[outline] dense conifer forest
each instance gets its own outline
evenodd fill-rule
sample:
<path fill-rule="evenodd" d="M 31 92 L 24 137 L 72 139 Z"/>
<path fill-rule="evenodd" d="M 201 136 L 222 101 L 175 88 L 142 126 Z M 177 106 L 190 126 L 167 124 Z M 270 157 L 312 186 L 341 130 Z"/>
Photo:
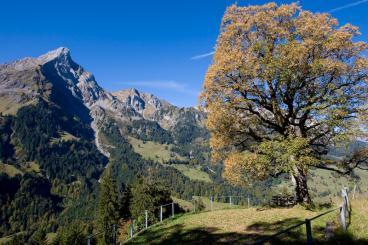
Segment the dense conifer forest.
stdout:
<path fill-rule="evenodd" d="M 15 116 L 0 116 L 0 145 L 1 143 L 0 161 L 19 170 L 13 177 L 3 173 L 0 176 L 0 186 L 1 216 L 0 237 L 25 231 L 20 239 L 29 239 L 36 232 L 46 233 L 55 232 L 66 224 L 77 221 L 86 224 L 93 224 L 97 217 L 99 189 L 99 179 L 106 165 L 111 169 L 118 188 L 119 204 L 124 202 L 123 193 L 127 192 L 127 186 L 137 182 L 139 178 L 147 178 L 158 183 L 164 189 L 156 191 L 164 195 L 157 200 L 170 199 L 170 195 L 190 201 L 193 196 L 228 195 L 249 195 L 260 200 L 264 198 L 263 194 L 245 190 L 225 183 L 220 176 L 221 169 L 213 179 L 213 183 L 206 183 L 190 179 L 174 168 L 170 167 L 170 162 L 164 164 L 151 160 L 143 159 L 133 148 L 114 120 L 110 119 L 105 122 L 100 131 L 104 138 L 108 140 L 108 144 L 114 146 L 110 151 L 110 161 L 98 151 L 94 143 L 94 136 L 90 126 L 74 115 L 69 115 L 53 104 L 43 99 L 39 99 L 37 104 L 22 107 Z M 172 150 L 185 157 L 191 157 L 190 163 L 203 160 L 203 152 L 209 150 L 204 147 L 194 147 L 191 142 L 183 139 L 194 139 L 200 136 L 204 136 L 208 133 L 195 129 L 188 136 L 186 123 L 174 136 L 162 129 L 157 123 L 145 121 L 135 121 L 132 126 L 122 130 L 140 139 L 163 143 L 182 142 L 182 147 L 177 143 Z M 141 210 L 137 208 L 129 211 L 129 200 L 121 217 L 133 215 L 137 216 Z M 132 202 L 138 202 L 142 187 L 138 187 L 132 189 L 136 197 Z M 188 164 L 188 160 L 175 163 Z"/>

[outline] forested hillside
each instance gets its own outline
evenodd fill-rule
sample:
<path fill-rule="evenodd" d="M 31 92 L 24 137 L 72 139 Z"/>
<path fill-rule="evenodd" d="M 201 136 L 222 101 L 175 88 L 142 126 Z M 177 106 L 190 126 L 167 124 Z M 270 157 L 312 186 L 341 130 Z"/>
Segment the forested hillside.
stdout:
<path fill-rule="evenodd" d="M 61 48 L 34 59 L 29 58 L 0 66 L 0 101 L 3 105 L 0 109 L 0 200 L 1 204 L 0 217 L 0 236 L 20 234 L 22 242 L 36 235 L 65 230 L 65 226 L 70 223 L 92 232 L 96 227 L 96 219 L 101 186 L 100 181 L 105 169 L 112 169 L 111 177 L 116 182 L 119 202 L 128 202 L 124 196 L 132 184 L 142 179 L 146 179 L 161 186 L 169 192 L 164 194 L 180 199 L 191 200 L 193 196 L 249 196 L 253 203 L 266 203 L 273 194 L 284 190 L 283 184 L 291 180 L 285 175 L 260 181 L 254 181 L 245 187 L 230 184 L 222 177 L 223 163 L 211 164 L 210 158 L 209 133 L 204 124 L 207 114 L 194 108 L 179 108 L 150 94 L 140 92 L 134 89 L 120 91 L 112 94 L 99 87 L 92 74 L 88 73 L 71 59 L 69 50 Z M 340 157 L 342 149 L 337 149 L 334 157 Z M 121 217 L 130 217 L 126 207 L 124 212 Z"/>
<path fill-rule="evenodd" d="M 30 231 L 42 224 L 46 225 L 50 229 L 55 229 L 62 218 L 75 218 L 94 210 L 94 204 L 96 197 L 97 182 L 107 162 L 107 158 L 99 152 L 93 142 L 93 133 L 90 128 L 79 119 L 71 117 L 59 109 L 40 98 L 37 104 L 22 107 L 15 116 L 2 117 L 2 152 L 0 160 L 3 164 L 11 165 L 23 174 L 12 177 L 2 174 L 2 188 L 5 188 L 0 192 L 2 203 L 2 219 L 8 222 L 1 222 L 2 235 L 26 230 Z"/>
<path fill-rule="evenodd" d="M 225 195 L 229 194 L 236 195 L 255 195 L 251 191 L 229 185 L 224 182 L 207 183 L 191 180 L 179 171 L 169 165 L 160 163 L 156 161 L 143 159 L 140 155 L 134 152 L 133 148 L 125 137 L 121 134 L 117 125 L 114 121 L 107 121 L 101 129 L 102 136 L 109 141 L 104 143 L 111 145 L 112 146 L 110 151 L 111 155 L 109 164 L 113 164 L 113 168 L 118 180 L 118 186 L 131 183 L 138 176 L 146 176 L 157 180 L 161 182 L 166 186 L 170 187 L 174 195 L 180 198 L 190 200 L 192 196 L 196 196 Z"/>
<path fill-rule="evenodd" d="M 228 184 L 221 178 L 221 166 L 210 166 L 209 160 L 208 133 L 203 124 L 205 114 L 193 108 L 178 108 L 151 95 L 132 90 L 127 91 L 128 97 L 116 97 L 99 87 L 91 74 L 85 71 L 72 60 L 67 49 L 62 48 L 34 59 L 30 58 L 0 66 L 0 100 L 6 107 L 0 107 L 0 177 L 1 185 L 0 236 L 21 234 L 21 240 L 26 241 L 36 234 L 55 232 L 68 223 L 77 221 L 86 224 L 93 224 L 96 219 L 101 177 L 106 167 L 113 170 L 113 178 L 116 179 L 120 198 L 126 187 L 136 182 L 138 178 L 149 178 L 169 190 L 169 194 L 178 198 L 190 200 L 192 196 L 227 195 L 251 195 L 254 200 L 263 200 L 268 192 L 260 191 L 264 183 L 255 183 L 255 188 L 248 190 Z M 140 155 L 137 150 L 152 145 L 166 151 L 167 157 L 163 160 L 156 157 L 157 152 L 145 148 L 147 155 Z M 134 100 L 139 100 L 141 108 L 137 108 Z M 204 179 L 193 175 L 205 175 Z"/>

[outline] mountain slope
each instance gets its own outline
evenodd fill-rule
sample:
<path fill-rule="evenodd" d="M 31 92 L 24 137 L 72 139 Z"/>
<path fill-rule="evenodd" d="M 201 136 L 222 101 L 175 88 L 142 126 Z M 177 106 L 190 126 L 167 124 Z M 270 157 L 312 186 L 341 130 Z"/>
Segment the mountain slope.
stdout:
<path fill-rule="evenodd" d="M 208 137 L 203 124 L 205 114 L 193 108 L 178 108 L 148 93 L 141 93 L 134 89 L 119 91 L 112 94 L 101 88 L 97 83 L 93 75 L 86 71 L 71 59 L 70 52 L 67 48 L 59 48 L 37 58 L 28 58 L 0 66 L 0 98 L 3 105 L 0 109 L 3 114 L 14 114 L 21 106 L 35 103 L 36 98 L 40 97 L 55 104 L 71 115 L 76 115 L 87 123 L 91 123 L 97 137 L 99 126 L 106 116 L 112 117 L 120 122 L 131 126 L 130 131 L 143 131 L 142 127 L 150 128 L 155 127 L 162 135 L 165 131 L 170 131 L 173 138 L 167 141 L 173 140 L 179 143 L 190 143 L 198 137 Z M 107 155 L 109 153 L 100 147 L 101 151 Z M 97 146 L 101 144 L 97 138 Z M 184 135 L 182 131 L 186 131 Z"/>
<path fill-rule="evenodd" d="M 172 189 L 173 195 L 189 200 L 192 195 L 229 194 L 239 195 L 248 194 L 246 190 L 224 183 L 219 171 L 208 171 L 209 149 L 205 142 L 209 135 L 203 124 L 205 114 L 193 108 L 178 108 L 150 94 L 139 92 L 133 89 L 110 93 L 99 86 L 93 75 L 72 60 L 70 52 L 67 48 L 59 48 L 37 58 L 27 58 L 0 66 L 0 169 L 11 169 L 13 173 L 21 173 L 16 176 L 9 176 L 5 173 L 0 173 L 0 179 L 4 185 L 15 187 L 0 192 L 0 201 L 2 205 L 0 212 L 0 236 L 22 231 L 28 227 L 32 230 L 45 223 L 51 232 L 59 225 L 74 219 L 93 219 L 98 195 L 98 181 L 107 164 L 112 167 L 117 178 L 119 186 L 130 184 L 139 176 L 149 176 L 158 180 Z M 149 142 L 167 151 L 167 159 L 161 162 L 157 159 L 143 156 L 136 152 L 131 138 L 138 142 Z M 191 178 L 182 173 L 194 168 L 209 178 Z M 31 208 L 26 208 L 24 213 L 15 211 L 25 207 L 23 196 L 29 198 L 28 205 L 41 209 L 34 215 Z M 38 192 L 41 186 L 46 187 L 40 194 Z M 37 194 L 28 196 L 32 191 Z M 180 168 L 173 164 L 182 164 Z M 199 181 L 195 179 L 204 179 L 207 181 Z"/>

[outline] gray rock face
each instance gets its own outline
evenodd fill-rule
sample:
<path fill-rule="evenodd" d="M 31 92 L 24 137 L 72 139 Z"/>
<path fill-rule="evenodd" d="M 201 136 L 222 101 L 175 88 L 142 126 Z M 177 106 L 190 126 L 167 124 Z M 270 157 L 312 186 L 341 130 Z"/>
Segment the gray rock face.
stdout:
<path fill-rule="evenodd" d="M 0 65 L 0 100 L 4 106 L 0 106 L 0 112 L 14 114 L 18 108 L 28 103 L 32 103 L 37 97 L 41 97 L 73 112 L 81 114 L 86 112 L 91 119 L 91 126 L 95 130 L 96 138 L 96 144 L 102 153 L 108 155 L 101 145 L 98 138 L 99 128 L 108 116 L 122 123 L 140 119 L 155 121 L 163 128 L 169 130 L 173 130 L 176 124 L 186 118 L 193 123 L 203 124 L 204 114 L 193 108 L 179 108 L 172 105 L 166 101 L 162 100 L 151 94 L 139 92 L 135 89 L 122 90 L 114 93 L 109 93 L 98 85 L 93 75 L 72 60 L 69 49 L 62 47 L 35 58 L 26 58 L 10 63 Z"/>
<path fill-rule="evenodd" d="M 174 106 L 168 102 L 164 100 L 158 98 L 152 94 L 140 92 L 133 88 L 131 89 L 121 90 L 113 93 L 114 96 L 127 106 L 131 106 L 134 110 L 140 114 L 143 119 L 149 120 L 158 122 L 163 129 L 172 130 L 177 124 L 177 123 L 185 117 L 191 116 L 194 121 L 200 125 L 204 126 L 203 125 L 205 114 L 201 112 L 194 108 L 182 108 Z"/>

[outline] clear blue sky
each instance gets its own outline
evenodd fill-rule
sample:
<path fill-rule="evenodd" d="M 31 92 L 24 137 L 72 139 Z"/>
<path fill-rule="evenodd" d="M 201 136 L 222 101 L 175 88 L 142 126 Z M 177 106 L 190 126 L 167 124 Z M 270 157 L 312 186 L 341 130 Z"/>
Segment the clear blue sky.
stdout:
<path fill-rule="evenodd" d="M 0 19 L 0 63 L 28 56 L 37 56 L 61 46 L 70 47 L 73 59 L 94 74 L 100 85 L 110 91 L 133 87 L 156 95 L 180 106 L 188 106 L 197 104 L 197 95 L 201 88 L 206 70 L 211 61 L 211 56 L 193 60 L 191 57 L 211 52 L 216 40 L 222 15 L 227 6 L 235 2 L 228 0 L 187 0 L 183 1 L 153 0 L 80 1 L 76 0 L 50 1 L 11 0 L 13 1 L 2 1 Z M 348 0 L 321 1 L 301 0 L 302 8 L 317 12 L 322 12 L 345 6 L 332 12 L 342 24 L 349 22 L 360 27 L 363 41 L 368 39 L 368 1 Z M 238 5 L 259 4 L 269 2 L 261 0 L 239 0 Z M 275 1 L 279 3 L 288 3 L 293 1 Z"/>

